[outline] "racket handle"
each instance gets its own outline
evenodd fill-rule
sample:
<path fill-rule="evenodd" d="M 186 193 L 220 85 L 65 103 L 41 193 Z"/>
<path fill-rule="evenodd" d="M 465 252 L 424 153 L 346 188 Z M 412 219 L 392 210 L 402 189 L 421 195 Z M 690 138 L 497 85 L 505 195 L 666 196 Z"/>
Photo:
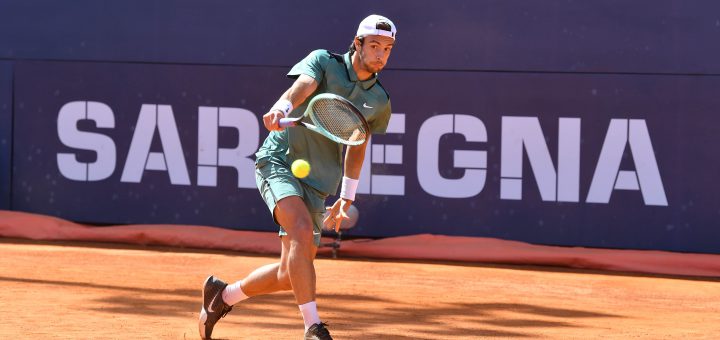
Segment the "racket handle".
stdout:
<path fill-rule="evenodd" d="M 298 120 L 293 118 L 281 118 L 278 123 L 279 127 L 283 128 L 297 126 L 298 124 Z"/>

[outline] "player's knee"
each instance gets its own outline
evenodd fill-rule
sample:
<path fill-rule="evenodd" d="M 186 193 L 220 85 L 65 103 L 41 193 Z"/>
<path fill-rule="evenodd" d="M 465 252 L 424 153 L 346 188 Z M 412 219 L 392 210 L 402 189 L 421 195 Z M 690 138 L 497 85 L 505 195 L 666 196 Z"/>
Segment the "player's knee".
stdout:
<path fill-rule="evenodd" d="M 308 219 L 297 219 L 294 224 L 291 231 L 290 229 L 288 232 L 292 242 L 307 245 L 311 244 L 313 241 L 313 229 L 314 229 L 312 221 Z"/>

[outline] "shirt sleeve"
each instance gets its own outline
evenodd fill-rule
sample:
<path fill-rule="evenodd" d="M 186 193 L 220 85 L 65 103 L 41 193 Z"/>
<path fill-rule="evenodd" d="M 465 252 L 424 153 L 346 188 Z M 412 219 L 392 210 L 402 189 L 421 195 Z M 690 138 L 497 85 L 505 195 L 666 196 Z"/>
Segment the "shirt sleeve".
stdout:
<path fill-rule="evenodd" d="M 315 79 L 318 83 L 322 81 L 325 69 L 330 57 L 330 53 L 326 50 L 315 50 L 291 68 L 287 75 L 290 78 L 297 79 L 302 73 Z"/>
<path fill-rule="evenodd" d="M 370 128 L 372 134 L 385 134 L 388 126 L 391 115 L 391 104 L 389 98 L 388 101 L 378 113 L 368 124 Z"/>

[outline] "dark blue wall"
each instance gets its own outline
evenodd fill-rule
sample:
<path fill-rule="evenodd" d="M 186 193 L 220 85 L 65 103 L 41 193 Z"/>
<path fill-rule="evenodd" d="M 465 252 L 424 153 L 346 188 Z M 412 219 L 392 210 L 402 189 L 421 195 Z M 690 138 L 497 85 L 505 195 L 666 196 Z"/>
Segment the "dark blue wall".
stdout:
<path fill-rule="evenodd" d="M 11 179 L 11 163 L 12 133 L 12 112 L 13 108 L 12 103 L 12 63 L 8 62 L 0 62 L 0 209 L 10 209 Z"/>
<path fill-rule="evenodd" d="M 375 137 L 368 153 L 358 203 L 362 216 L 355 236 L 385 236 L 424 233 L 496 237 L 546 244 L 720 253 L 717 185 L 713 180 L 720 168 L 713 148 L 720 140 L 713 128 L 720 105 L 720 45 L 719 3 L 712 1 L 503 1 L 392 1 L 370 9 L 364 4 L 317 1 L 229 2 L 149 1 L 112 2 L 76 1 L 71 3 L 7 1 L 0 3 L 0 84 L 0 100 L 16 103 L 13 112 L 0 108 L 0 139 L 12 133 L 8 122 L 14 119 L 12 208 L 94 223 L 177 223 L 214 225 L 240 229 L 275 230 L 257 191 L 233 169 L 219 167 L 215 186 L 199 185 L 200 108 L 247 110 L 256 120 L 238 129 L 219 127 L 219 148 L 256 147 L 266 133 L 255 123 L 290 83 L 283 75 L 291 65 L 315 48 L 345 51 L 360 20 L 371 12 L 389 16 L 398 26 L 398 42 L 381 80 L 392 96 L 394 119 L 388 135 Z M 121 180 L 143 105 L 166 105 L 172 109 L 190 183 L 172 184 L 167 171 L 145 170 L 139 183 Z M 109 177 L 96 181 L 71 180 L 60 172 L 58 154 L 74 154 L 78 162 L 91 164 L 99 158 L 94 152 L 68 146 L 59 139 L 59 111 L 72 102 L 100 102 L 113 112 L 114 128 L 103 128 L 86 119 L 76 129 L 112 139 L 117 162 Z M 0 153 L 0 180 L 9 181 L 8 145 Z M 150 152 L 167 152 L 156 133 Z M 559 172 L 551 190 L 539 188 L 554 176 L 548 169 Z M 598 203 L 596 190 L 611 188 L 606 200 Z M 576 154 L 578 167 L 558 168 Z M 543 165 L 542 147 L 548 151 L 550 168 Z M 516 145 L 522 145 L 520 158 L 509 156 Z M 541 139 L 521 140 L 539 130 Z M 604 186 L 596 183 L 604 176 L 611 179 Z M 446 131 L 433 140 L 432 131 Z M 618 164 L 608 161 L 619 152 Z M 533 126 L 516 125 L 520 120 Z"/>
<path fill-rule="evenodd" d="M 570 0 L 458 0 L 453 2 L 404 0 L 372 3 L 332 1 L 181 1 L 161 0 L 107 1 L 80 0 L 68 2 L 5 0 L 0 3 L 0 58 L 23 59 L 45 59 L 249 65 L 291 65 L 310 50 L 321 47 L 338 50 L 348 47 L 360 19 L 373 12 L 385 14 L 398 24 L 398 47 L 390 64 L 391 68 L 420 69 L 571 72 L 720 73 L 720 46 L 711 42 L 720 38 L 720 24 L 717 17 L 720 5 L 717 1 L 641 0 L 637 1 L 597 0 L 574 1 Z"/>

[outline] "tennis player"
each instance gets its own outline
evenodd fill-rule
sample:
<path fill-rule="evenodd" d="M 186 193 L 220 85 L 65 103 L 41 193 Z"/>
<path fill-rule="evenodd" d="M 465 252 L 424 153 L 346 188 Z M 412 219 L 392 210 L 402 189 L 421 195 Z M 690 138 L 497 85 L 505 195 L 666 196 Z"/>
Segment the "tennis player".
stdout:
<path fill-rule="evenodd" d="M 316 95 L 322 93 L 333 93 L 350 100 L 364 115 L 373 134 L 385 134 L 391 113 L 390 96 L 377 79 L 377 74 L 385 67 L 395 42 L 396 28 L 392 21 L 380 15 L 370 15 L 361 22 L 348 52 L 341 55 L 322 50 L 313 51 L 290 70 L 288 77 L 296 80 L 263 117 L 263 124 L 270 132 L 256 155 L 256 181 L 260 192 L 280 230 L 282 250 L 279 262 L 260 267 L 241 280 L 229 285 L 213 276 L 208 276 L 203 288 L 204 299 L 199 322 L 200 335 L 204 339 L 210 339 L 215 324 L 231 310 L 234 305 L 250 297 L 286 290 L 292 290 L 305 324 L 305 339 L 333 339 L 319 316 L 316 303 L 316 277 L 313 263 L 320 240 L 323 224 L 335 229 L 348 217 L 346 213 L 354 200 L 367 143 L 347 148 L 343 162 L 341 145 L 333 142 L 321 135 L 304 128 L 281 128 L 278 123 L 280 118 L 302 115 L 309 101 Z M 310 175 L 302 179 L 295 178 L 290 171 L 290 164 L 298 158 L 310 162 L 312 169 Z M 325 201 L 329 194 L 335 194 L 341 183 L 341 193 L 324 220 Z"/>

